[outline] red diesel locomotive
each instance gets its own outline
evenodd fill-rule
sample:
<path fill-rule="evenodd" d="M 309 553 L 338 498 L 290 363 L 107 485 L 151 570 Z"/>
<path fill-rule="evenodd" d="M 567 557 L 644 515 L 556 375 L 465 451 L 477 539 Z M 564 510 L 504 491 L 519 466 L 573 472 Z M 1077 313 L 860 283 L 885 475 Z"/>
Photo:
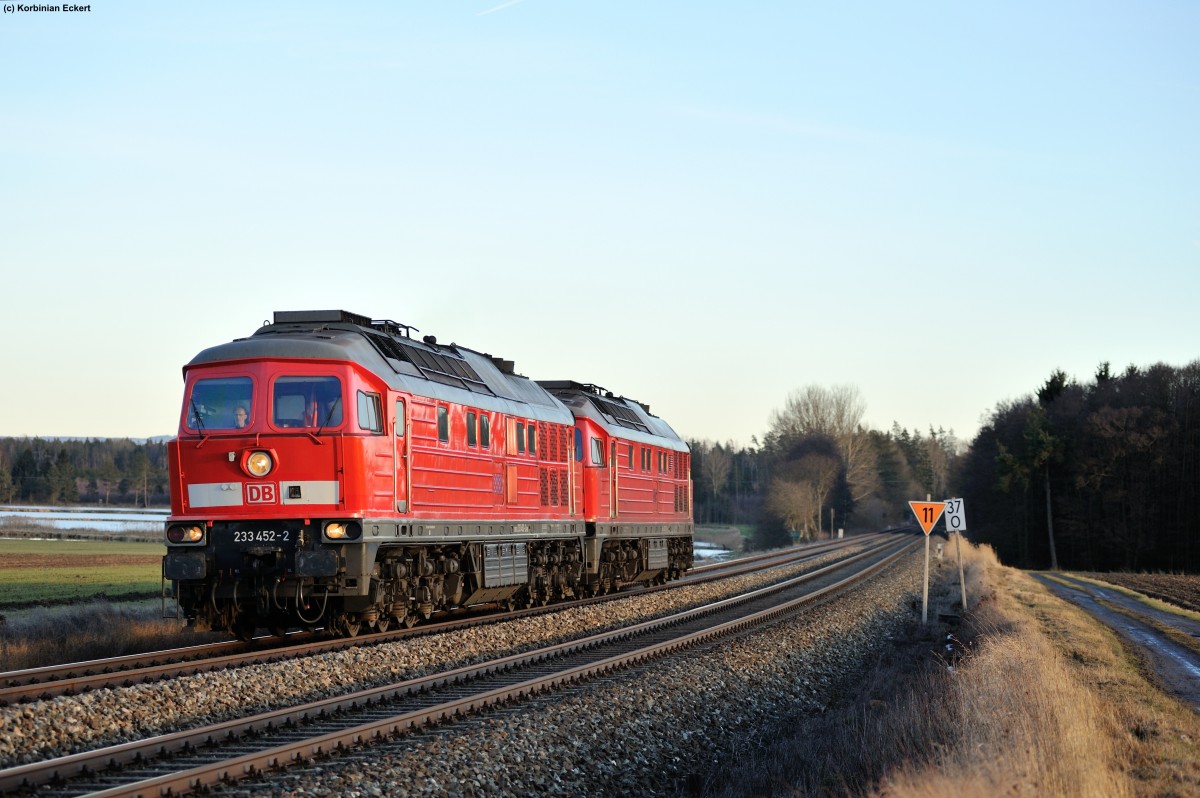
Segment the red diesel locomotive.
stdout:
<path fill-rule="evenodd" d="M 163 568 L 181 613 L 196 629 L 224 629 L 246 638 L 258 628 L 324 627 L 346 635 L 413 623 L 436 612 L 474 605 L 526 606 L 601 594 L 628 584 L 675 580 L 693 565 L 689 448 L 670 427 L 641 404 L 582 383 L 533 381 L 514 372 L 513 363 L 459 346 L 412 338 L 412 327 L 337 310 L 279 312 L 251 336 L 206 349 L 184 367 L 185 389 L 178 436 L 168 444 L 172 503 Z"/>

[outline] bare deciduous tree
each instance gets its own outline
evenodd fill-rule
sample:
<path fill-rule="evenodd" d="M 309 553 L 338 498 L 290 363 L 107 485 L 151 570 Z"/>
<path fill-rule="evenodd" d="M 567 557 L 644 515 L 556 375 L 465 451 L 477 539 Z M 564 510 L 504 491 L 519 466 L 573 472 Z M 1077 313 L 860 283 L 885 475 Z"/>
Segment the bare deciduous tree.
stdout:
<path fill-rule="evenodd" d="M 816 384 L 792 392 L 786 399 L 783 410 L 772 411 L 769 438 L 780 444 L 814 434 L 824 435 L 834 440 L 845 462 L 847 480 L 854 502 L 863 501 L 880 491 L 875 449 L 871 444 L 869 432 L 862 423 L 866 407 L 856 386 L 845 385 L 826 388 Z"/>
<path fill-rule="evenodd" d="M 781 467 L 779 476 L 773 480 L 767 499 L 769 509 L 785 522 L 790 530 L 800 533 L 802 539 L 813 539 L 820 533 L 822 521 L 821 513 L 838 481 L 841 464 L 835 455 L 818 451 L 808 451 L 796 459 L 788 462 Z"/>
<path fill-rule="evenodd" d="M 767 507 L 773 514 L 782 520 L 788 531 L 800 532 L 802 538 L 805 537 L 805 525 L 812 515 L 812 492 L 803 484 L 784 479 L 772 479 L 766 500 Z"/>
<path fill-rule="evenodd" d="M 712 490 L 714 496 L 723 493 L 731 471 L 732 463 L 732 458 L 728 451 L 723 448 L 718 444 L 709 444 L 706 440 L 704 444 L 703 461 L 703 472 Z"/>

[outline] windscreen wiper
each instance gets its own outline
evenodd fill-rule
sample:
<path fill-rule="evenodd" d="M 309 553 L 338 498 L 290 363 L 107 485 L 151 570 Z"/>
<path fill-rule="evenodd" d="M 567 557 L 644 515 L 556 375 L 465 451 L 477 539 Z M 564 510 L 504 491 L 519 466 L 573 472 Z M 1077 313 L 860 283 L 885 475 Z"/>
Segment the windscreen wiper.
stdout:
<path fill-rule="evenodd" d="M 205 432 L 204 425 L 201 413 L 195 403 L 194 399 L 189 400 L 193 413 L 193 417 L 195 420 L 199 432 L 203 433 Z"/>
<path fill-rule="evenodd" d="M 334 412 L 337 408 L 340 401 L 340 397 L 339 395 L 331 405 L 322 422 L 318 427 L 314 434 L 319 435 L 323 428 L 328 425 Z"/>

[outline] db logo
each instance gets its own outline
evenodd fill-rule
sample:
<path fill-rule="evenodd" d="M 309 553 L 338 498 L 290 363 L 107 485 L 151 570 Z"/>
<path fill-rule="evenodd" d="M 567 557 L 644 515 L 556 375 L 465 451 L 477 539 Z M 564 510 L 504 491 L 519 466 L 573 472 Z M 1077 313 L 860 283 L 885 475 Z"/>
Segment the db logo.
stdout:
<path fill-rule="evenodd" d="M 247 491 L 247 503 L 260 504 L 273 504 L 277 502 L 277 486 L 273 483 L 250 483 L 246 485 Z"/>

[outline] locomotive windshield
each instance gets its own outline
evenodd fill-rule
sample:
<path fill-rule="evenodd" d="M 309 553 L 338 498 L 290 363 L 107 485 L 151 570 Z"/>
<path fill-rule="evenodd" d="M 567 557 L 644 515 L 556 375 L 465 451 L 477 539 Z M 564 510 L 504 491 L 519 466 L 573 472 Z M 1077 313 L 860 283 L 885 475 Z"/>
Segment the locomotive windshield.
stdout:
<path fill-rule="evenodd" d="M 341 425 L 343 416 L 341 381 L 336 377 L 293 376 L 277 378 L 273 390 L 273 421 L 276 426 L 288 428 L 321 428 Z"/>
<path fill-rule="evenodd" d="M 198 380 L 194 385 L 187 406 L 186 425 L 188 429 L 202 431 L 238 429 L 247 425 L 252 417 L 252 383 L 249 377 L 233 377 L 229 378 L 215 378 Z"/>

